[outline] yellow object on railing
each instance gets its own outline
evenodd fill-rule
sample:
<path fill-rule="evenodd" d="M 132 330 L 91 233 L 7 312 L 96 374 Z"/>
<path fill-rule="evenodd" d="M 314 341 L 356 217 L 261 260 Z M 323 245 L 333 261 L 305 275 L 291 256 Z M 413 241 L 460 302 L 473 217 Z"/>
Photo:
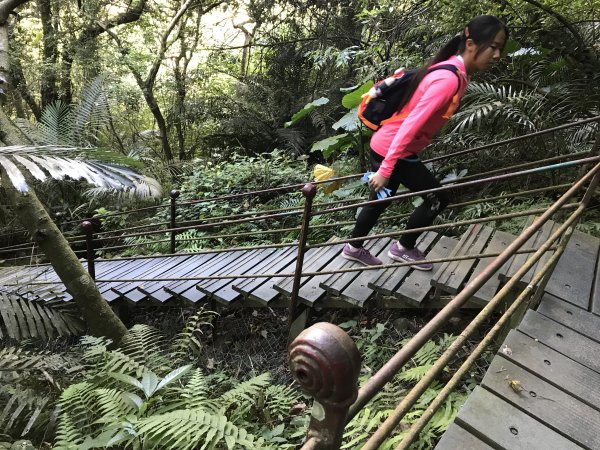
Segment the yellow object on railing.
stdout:
<path fill-rule="evenodd" d="M 315 181 L 324 181 L 336 176 L 335 170 L 329 167 L 319 164 L 314 167 L 313 174 Z M 336 190 L 344 183 L 340 180 L 337 181 L 321 185 L 325 193 L 329 194 Z"/>

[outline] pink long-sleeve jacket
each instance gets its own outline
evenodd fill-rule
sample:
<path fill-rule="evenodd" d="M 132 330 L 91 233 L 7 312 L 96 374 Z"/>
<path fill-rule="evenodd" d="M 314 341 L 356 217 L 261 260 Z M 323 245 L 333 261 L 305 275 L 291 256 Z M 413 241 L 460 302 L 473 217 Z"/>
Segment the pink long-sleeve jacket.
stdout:
<path fill-rule="evenodd" d="M 377 172 L 386 178 L 390 177 L 398 159 L 407 157 L 420 153 L 426 146 L 430 144 L 435 133 L 441 129 L 455 110 L 467 87 L 469 79 L 461 57 L 454 56 L 435 65 L 448 64 L 455 65 L 459 70 L 458 74 L 461 79 L 460 84 L 457 76 L 449 70 L 436 70 L 426 75 L 409 101 L 398 114 L 405 118 L 386 123 L 372 136 L 370 144 L 372 149 L 385 159 Z"/>

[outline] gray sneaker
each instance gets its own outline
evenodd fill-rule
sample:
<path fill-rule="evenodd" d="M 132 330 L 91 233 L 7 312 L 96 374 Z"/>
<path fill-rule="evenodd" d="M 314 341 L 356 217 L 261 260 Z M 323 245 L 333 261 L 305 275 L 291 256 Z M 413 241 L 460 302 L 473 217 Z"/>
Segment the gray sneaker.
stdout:
<path fill-rule="evenodd" d="M 423 271 L 430 271 L 433 267 L 433 263 L 424 262 L 426 255 L 417 248 L 410 249 L 405 249 L 399 242 L 395 241 L 388 250 L 388 256 L 392 259 L 399 262 L 410 262 L 412 268 Z"/>
<path fill-rule="evenodd" d="M 367 250 L 363 247 L 359 248 L 354 248 L 347 242 L 344 247 L 342 252 L 342 256 L 346 259 L 358 262 L 364 265 L 369 266 L 381 265 L 383 264 L 381 260 L 374 256 Z"/>

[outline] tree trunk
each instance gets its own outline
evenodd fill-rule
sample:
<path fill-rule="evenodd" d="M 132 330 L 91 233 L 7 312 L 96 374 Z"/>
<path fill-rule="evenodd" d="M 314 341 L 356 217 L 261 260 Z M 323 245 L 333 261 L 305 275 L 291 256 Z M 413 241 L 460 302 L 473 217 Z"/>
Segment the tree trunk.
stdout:
<path fill-rule="evenodd" d="M 56 66 L 58 58 L 58 45 L 56 33 L 53 24 L 52 9 L 50 0 L 37 0 L 42 25 L 43 35 L 43 55 L 44 59 L 43 72 L 40 89 L 41 95 L 41 108 L 43 109 L 50 104 L 58 99 Z"/>
<path fill-rule="evenodd" d="M 49 260 L 58 276 L 79 307 L 91 333 L 108 337 L 117 345 L 126 332 L 126 328 L 102 297 L 94 282 L 85 270 L 66 240 L 38 199 L 30 185 L 29 192 L 23 194 L 16 190 L 3 168 L 0 165 L 0 181 L 5 191 L 11 207 L 21 223 L 27 230 Z M 8 56 L 8 36 L 6 19 L 11 11 L 25 0 L 2 0 L 0 4 L 0 74 L 9 72 L 10 64 Z M 29 145 L 28 140 L 9 119 L 1 108 L 0 110 L 0 139 L 4 145 Z"/>
<path fill-rule="evenodd" d="M 11 206 L 18 218 L 47 257 L 61 281 L 78 306 L 92 334 L 110 338 L 115 344 L 119 343 L 127 330 L 125 326 L 102 297 L 94 281 L 85 270 L 66 240 L 45 209 L 38 199 L 31 187 L 28 193 L 22 194 L 15 189 L 5 172 L 1 171 L 0 177 Z"/>

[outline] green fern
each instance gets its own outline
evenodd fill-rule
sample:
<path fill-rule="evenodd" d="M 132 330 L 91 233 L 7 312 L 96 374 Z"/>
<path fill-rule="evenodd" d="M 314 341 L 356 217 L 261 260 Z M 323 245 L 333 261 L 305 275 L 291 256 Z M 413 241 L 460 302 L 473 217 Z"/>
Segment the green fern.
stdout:
<path fill-rule="evenodd" d="M 176 336 L 171 346 L 171 354 L 178 361 L 183 361 L 191 355 L 199 355 L 202 351 L 204 346 L 200 338 L 203 333 L 203 328 L 212 327 L 212 322 L 218 314 L 201 308 L 197 313 L 188 318 L 182 332 Z"/>
<path fill-rule="evenodd" d="M 138 363 L 143 364 L 150 368 L 163 368 L 169 366 L 169 358 L 165 355 L 166 345 L 165 338 L 155 329 L 146 325 L 134 325 L 125 336 L 122 341 L 120 347 L 120 351 L 127 355 Z"/>
<path fill-rule="evenodd" d="M 263 410 L 269 421 L 273 420 L 282 421 L 288 418 L 290 409 L 295 405 L 299 403 L 301 399 L 299 392 L 291 386 L 269 385 L 264 392 Z"/>
<path fill-rule="evenodd" d="M 198 448 L 205 449 L 214 449 L 219 443 L 224 443 L 228 449 L 233 449 L 237 444 L 248 449 L 263 448 L 264 440 L 257 438 L 231 423 L 225 416 L 213 414 L 205 410 L 182 410 L 156 415 L 140 420 L 136 426 L 141 440 L 145 443 L 144 447 L 152 449 L 176 448 L 183 450 Z"/>
<path fill-rule="evenodd" d="M 268 387 L 270 383 L 270 373 L 265 373 L 240 383 L 220 396 L 211 406 L 224 413 L 228 412 L 231 407 L 235 405 L 235 410 L 231 412 L 235 417 L 240 417 L 246 414 L 250 409 L 254 405 L 264 389 Z"/>

